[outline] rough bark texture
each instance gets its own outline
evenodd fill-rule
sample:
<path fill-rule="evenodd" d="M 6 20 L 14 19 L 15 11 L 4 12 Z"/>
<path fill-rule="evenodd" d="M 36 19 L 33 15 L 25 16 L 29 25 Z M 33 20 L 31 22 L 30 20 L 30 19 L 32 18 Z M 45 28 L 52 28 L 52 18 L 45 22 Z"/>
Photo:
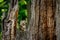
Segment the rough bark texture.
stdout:
<path fill-rule="evenodd" d="M 16 0 L 11 0 L 11 2 L 9 10 L 8 15 L 3 18 L 3 30 L 2 28 L 3 32 L 3 35 L 2 40 L 16 40 L 16 26 L 17 22 L 18 10 L 18 1 Z"/>
<path fill-rule="evenodd" d="M 29 39 L 28 40 L 35 40 L 35 39 L 38 40 L 37 37 L 38 37 L 38 34 L 37 34 L 38 33 L 38 27 L 37 26 L 38 26 L 38 18 L 37 17 L 39 17 L 35 15 L 35 12 L 36 10 L 35 10 L 35 4 L 38 5 L 39 3 L 37 3 L 38 0 L 37 1 L 36 0 L 31 0 L 31 17 L 30 17 L 29 25 L 28 25 L 29 29 L 28 30 L 29 30 L 29 33 L 31 33 L 29 34 Z M 38 6 L 36 7 L 36 9 L 38 9 Z M 39 11 L 37 11 L 38 12 L 37 15 L 39 14 Z M 36 2 L 36 3 L 35 2 Z M 37 4 L 36 3 L 37 3 Z M 37 19 L 36 18 L 37 18 Z"/>
<path fill-rule="evenodd" d="M 40 22 L 39 27 L 39 34 L 40 40 L 46 40 L 47 38 L 48 33 L 47 32 L 47 0 L 41 0 L 40 5 L 40 13 L 39 17 L 40 15 L 39 20 L 40 18 L 39 24 Z M 40 35 L 41 33 L 41 37 Z"/>
<path fill-rule="evenodd" d="M 55 14 L 56 20 L 56 30 L 57 40 L 60 40 L 60 0 L 56 0 L 56 16 Z"/>
<path fill-rule="evenodd" d="M 50 40 L 56 40 L 56 33 L 55 35 L 56 31 L 56 26 L 55 17 L 56 5 L 56 0 L 48 0 L 47 3 L 48 1 L 47 6 L 47 21 L 48 31 L 48 35 Z"/>
<path fill-rule="evenodd" d="M 30 35 L 29 33 L 29 39 L 27 40 L 56 40 L 56 34 L 55 33 L 56 29 L 55 18 L 56 4 L 56 0 L 31 0 L 31 16 L 28 27 L 30 28 L 29 31 Z"/>

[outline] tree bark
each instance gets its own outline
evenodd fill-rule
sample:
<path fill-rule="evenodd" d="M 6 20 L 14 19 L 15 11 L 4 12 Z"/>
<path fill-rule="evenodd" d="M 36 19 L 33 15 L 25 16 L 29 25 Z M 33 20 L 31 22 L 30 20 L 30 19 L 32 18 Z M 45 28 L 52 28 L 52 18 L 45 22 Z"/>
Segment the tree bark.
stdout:
<path fill-rule="evenodd" d="M 56 0 L 56 16 L 55 14 L 56 20 L 56 30 L 57 40 L 60 40 L 60 0 Z"/>
<path fill-rule="evenodd" d="M 3 21 L 3 30 L 2 28 L 3 32 L 3 35 L 2 40 L 16 40 L 16 26 L 17 22 L 18 10 L 18 0 L 11 0 L 11 2 L 8 14 L 7 17 L 5 14 L 5 18 L 4 16 L 2 23 Z"/>
<path fill-rule="evenodd" d="M 29 39 L 27 40 L 56 40 L 56 33 L 55 35 L 56 31 L 55 33 L 56 29 L 55 17 L 56 5 L 56 0 L 31 0 L 31 15 L 30 13 L 31 17 L 30 18 L 28 28 L 29 26 Z"/>

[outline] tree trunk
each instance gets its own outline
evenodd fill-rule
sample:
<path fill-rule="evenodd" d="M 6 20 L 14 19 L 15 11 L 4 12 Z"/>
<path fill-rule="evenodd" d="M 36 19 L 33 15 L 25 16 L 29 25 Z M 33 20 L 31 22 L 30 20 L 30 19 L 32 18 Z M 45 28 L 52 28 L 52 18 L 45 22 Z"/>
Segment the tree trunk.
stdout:
<path fill-rule="evenodd" d="M 18 10 L 18 0 L 11 0 L 11 2 L 9 10 L 8 15 L 4 17 L 2 23 L 3 21 L 3 30 L 2 28 L 3 32 L 3 35 L 2 40 L 16 40 L 16 26 L 17 22 Z"/>
<path fill-rule="evenodd" d="M 55 33 L 56 29 L 55 16 L 56 4 L 56 0 L 31 0 L 31 12 L 30 16 L 31 14 L 30 18 L 28 28 L 29 26 L 29 39 L 27 40 L 56 40 L 56 34 Z M 29 8 L 29 10 L 30 10 L 30 9 Z"/>
<path fill-rule="evenodd" d="M 56 20 L 56 30 L 57 40 L 60 40 L 60 0 L 56 0 L 56 16 L 55 14 Z"/>

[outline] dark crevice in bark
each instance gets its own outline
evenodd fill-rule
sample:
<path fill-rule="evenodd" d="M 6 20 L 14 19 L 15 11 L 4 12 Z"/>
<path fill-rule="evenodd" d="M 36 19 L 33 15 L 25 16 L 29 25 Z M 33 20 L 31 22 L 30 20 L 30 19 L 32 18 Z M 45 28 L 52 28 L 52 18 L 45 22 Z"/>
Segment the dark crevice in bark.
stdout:
<path fill-rule="evenodd" d="M 38 40 L 40 40 L 39 34 L 39 30 L 40 22 L 40 12 L 41 11 L 39 11 L 39 15 L 38 26 Z M 41 1 L 42 0 L 39 0 L 39 10 L 40 10 L 40 8 L 41 4 L 40 5 Z"/>

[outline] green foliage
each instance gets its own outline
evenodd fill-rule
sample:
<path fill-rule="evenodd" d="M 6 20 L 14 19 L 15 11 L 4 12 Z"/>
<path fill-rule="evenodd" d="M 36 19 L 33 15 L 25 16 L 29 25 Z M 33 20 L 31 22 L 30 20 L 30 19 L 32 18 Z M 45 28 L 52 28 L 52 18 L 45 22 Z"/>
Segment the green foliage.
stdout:
<path fill-rule="evenodd" d="M 24 5 L 28 4 L 27 3 L 25 0 L 21 0 L 19 3 L 21 6 Z"/>
<path fill-rule="evenodd" d="M 27 1 L 23 0 L 20 0 L 19 3 L 19 13 L 18 18 L 18 22 L 19 24 L 21 20 L 26 20 L 27 16 Z"/>
<path fill-rule="evenodd" d="M 0 32 L 0 40 L 2 40 L 2 32 Z"/>
<path fill-rule="evenodd" d="M 5 0 L 0 0 L 0 2 L 3 2 Z"/>
<path fill-rule="evenodd" d="M 7 2 L 2 2 L 0 5 L 0 7 L 5 6 L 3 5 Z"/>

